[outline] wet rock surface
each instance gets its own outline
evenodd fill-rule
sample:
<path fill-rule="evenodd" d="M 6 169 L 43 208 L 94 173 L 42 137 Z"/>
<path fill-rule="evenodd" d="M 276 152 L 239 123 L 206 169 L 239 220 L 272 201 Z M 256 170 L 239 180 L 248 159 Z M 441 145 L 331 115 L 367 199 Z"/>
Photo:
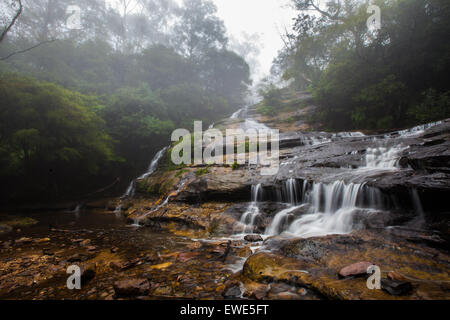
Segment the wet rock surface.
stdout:
<path fill-rule="evenodd" d="M 218 165 L 170 168 L 162 152 L 161 165 L 151 174 L 134 182 L 137 197 L 94 201 L 74 206 L 67 210 L 39 216 L 44 219 L 8 219 L 9 223 L 0 222 L 0 299 L 35 299 L 42 300 L 65 299 L 254 299 L 310 300 L 325 299 L 450 299 L 449 213 L 447 200 L 450 195 L 449 149 L 450 121 L 444 121 L 431 127 L 379 135 L 366 136 L 360 133 L 299 132 L 293 125 L 281 131 L 280 171 L 275 176 L 262 176 L 258 167 Z M 70 290 L 66 287 L 67 267 L 81 266 L 82 290 Z M 381 269 L 381 289 L 370 290 L 366 284 L 367 268 L 372 264 Z M 217 124 L 223 128 L 253 126 L 252 121 L 230 119 Z M 318 226 L 314 224 L 301 237 L 289 227 L 299 222 L 298 229 L 312 221 L 323 223 Z M 260 119 L 275 127 L 279 119 Z M 340 219 L 332 220 L 333 214 L 342 215 Z M 326 234 L 316 237 L 317 230 Z M 254 111 L 247 109 L 243 116 Z"/>
<path fill-rule="evenodd" d="M 266 240 L 266 246 L 273 250 L 257 253 L 248 258 L 244 266 L 243 275 L 250 280 L 264 283 L 281 282 L 308 288 L 321 297 L 332 299 L 424 299 L 423 292 L 427 292 L 426 299 L 450 299 L 450 294 L 441 286 L 450 282 L 448 273 L 450 258 L 446 253 L 421 245 L 414 244 L 404 239 L 387 234 L 357 231 L 349 235 L 335 235 L 306 239 L 280 239 L 276 242 L 272 239 Z M 367 287 L 366 279 L 370 275 L 366 273 L 367 267 L 373 264 L 381 269 L 381 290 L 371 290 Z M 396 279 L 387 278 L 388 273 L 392 276 L 395 271 Z"/>

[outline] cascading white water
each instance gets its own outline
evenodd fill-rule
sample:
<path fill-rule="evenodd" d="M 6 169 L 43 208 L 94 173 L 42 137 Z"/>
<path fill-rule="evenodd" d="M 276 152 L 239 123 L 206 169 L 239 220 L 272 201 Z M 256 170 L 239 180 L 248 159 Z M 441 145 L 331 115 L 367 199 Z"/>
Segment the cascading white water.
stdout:
<path fill-rule="evenodd" d="M 252 129 L 259 130 L 265 130 L 269 131 L 269 127 L 263 124 L 251 119 L 246 119 L 242 124 L 243 129 L 246 130 Z"/>
<path fill-rule="evenodd" d="M 75 208 L 72 210 L 68 210 L 64 212 L 71 213 L 78 215 L 80 213 L 82 206 L 81 204 L 77 204 Z"/>
<path fill-rule="evenodd" d="M 307 140 L 307 144 L 313 146 L 321 145 L 324 144 L 332 142 L 332 140 L 328 138 L 322 137 L 311 137 Z"/>
<path fill-rule="evenodd" d="M 179 194 L 179 193 L 185 185 L 186 185 L 187 181 L 183 181 L 179 186 L 175 192 L 170 193 L 162 203 L 158 205 L 150 211 L 142 216 L 142 218 L 144 218 L 150 214 L 157 211 L 162 208 L 168 204 L 171 198 Z"/>
<path fill-rule="evenodd" d="M 300 217 L 291 224 L 287 232 L 296 236 L 303 237 L 322 236 L 330 234 L 346 234 L 352 231 L 353 214 L 357 208 L 357 200 L 363 185 L 351 183 L 347 185 L 342 181 L 338 181 L 328 185 L 320 183 L 315 183 L 312 190 L 306 196 L 305 201 L 312 205 L 309 213 Z"/>
<path fill-rule="evenodd" d="M 134 197 L 136 189 L 136 181 L 142 179 L 144 179 L 148 177 L 155 172 L 159 163 L 159 162 L 168 148 L 169 147 L 165 147 L 156 154 L 152 160 L 147 171 L 142 175 L 138 178 L 132 181 L 125 192 L 120 198 L 121 199 L 118 205 L 115 209 L 114 213 L 116 213 L 116 215 L 120 215 L 122 208 L 122 200 L 125 199 Z"/>
<path fill-rule="evenodd" d="M 118 217 L 120 216 L 122 209 L 122 204 L 120 203 L 115 209 L 113 213 Z"/>
<path fill-rule="evenodd" d="M 159 162 L 168 148 L 169 147 L 165 147 L 156 154 L 152 160 L 149 166 L 147 171 L 139 177 L 131 182 L 126 191 L 122 196 L 121 199 L 124 199 L 129 198 L 134 196 L 136 188 L 136 180 L 146 179 L 148 177 L 155 172 L 159 163 Z"/>
<path fill-rule="evenodd" d="M 301 206 L 296 206 L 290 207 L 281 211 L 277 213 L 270 225 L 265 231 L 265 235 L 270 236 L 274 236 L 280 234 L 283 230 L 283 226 L 286 224 L 287 220 L 292 212 L 306 205 L 299 205 Z"/>
<path fill-rule="evenodd" d="M 262 188 L 261 184 L 257 184 L 259 185 L 254 185 L 252 186 L 251 195 L 251 203 L 244 214 L 242 216 L 240 220 L 240 222 L 244 227 L 243 232 L 245 233 L 249 232 L 252 233 L 254 228 L 254 223 L 256 218 L 260 213 L 258 205 L 258 200 L 259 202 L 262 198 Z"/>
<path fill-rule="evenodd" d="M 339 180 L 329 184 L 304 182 L 300 197 L 298 190 L 299 186 L 294 179 L 290 179 L 285 182 L 283 190 L 283 197 L 279 197 L 279 200 L 285 200 L 292 205 L 276 214 L 271 224 L 266 230 L 265 235 L 274 236 L 284 232 L 293 236 L 302 237 L 324 236 L 331 234 L 347 234 L 353 230 L 353 219 L 357 211 L 364 209 L 384 210 L 389 203 L 389 199 L 383 196 L 380 190 L 361 183 L 347 183 Z M 404 138 L 417 135 L 434 126 L 441 124 L 443 122 L 436 122 L 397 132 L 385 137 L 387 139 L 398 139 L 399 143 L 389 147 L 381 146 L 366 149 L 366 164 L 354 172 L 371 170 L 394 170 L 399 169 L 398 164 L 402 153 L 410 147 L 403 144 Z M 418 191 L 412 188 L 411 192 L 411 200 L 417 215 L 415 222 L 424 220 L 425 216 Z M 287 222 L 291 220 L 296 211 L 303 206 L 309 206 L 307 214 L 303 214 L 286 228 Z M 340 133 L 332 136 L 333 138 L 364 137 L 363 133 Z M 308 137 L 304 144 L 319 144 L 326 142 L 326 137 L 314 138 Z M 353 151 L 351 155 L 357 155 L 359 151 Z M 292 164 L 292 162 L 284 162 L 283 164 Z M 380 139 L 374 137 L 373 142 Z M 299 196 L 300 200 L 293 195 Z M 299 201 L 302 205 L 298 206 Z"/>
<path fill-rule="evenodd" d="M 135 189 L 136 180 L 133 180 L 127 188 L 126 191 L 121 198 L 122 199 L 133 197 L 134 197 L 136 188 Z"/>
<path fill-rule="evenodd" d="M 376 169 L 393 169 L 397 168 L 397 164 L 400 157 L 400 153 L 408 148 L 403 146 L 401 144 L 389 148 L 385 147 L 371 148 L 366 149 L 366 164 L 365 168 Z"/>
<path fill-rule="evenodd" d="M 365 135 L 361 132 L 342 132 L 331 135 L 334 138 L 339 138 L 337 137 L 344 138 L 348 138 L 361 137 L 365 137 Z"/>
<path fill-rule="evenodd" d="M 164 148 L 158 152 L 152 160 L 146 173 L 145 173 L 137 179 L 145 179 L 155 172 L 157 168 L 159 162 L 168 148 L 169 147 L 166 147 Z"/>
<path fill-rule="evenodd" d="M 243 110 L 244 109 L 239 109 L 239 110 L 232 114 L 230 118 L 231 119 L 238 119 Z"/>
<path fill-rule="evenodd" d="M 187 181 L 183 181 L 179 186 L 176 191 L 169 194 L 164 201 L 149 211 L 138 218 L 134 218 L 132 226 L 139 227 L 140 227 L 140 221 L 141 221 L 148 216 L 153 213 L 159 210 L 168 204 L 171 198 L 179 194 L 179 193 L 185 185 L 186 185 Z"/>
<path fill-rule="evenodd" d="M 296 179 L 291 178 L 285 181 L 285 186 L 284 190 L 285 196 L 287 202 L 294 205 L 299 203 L 299 195 L 298 184 Z"/>
<path fill-rule="evenodd" d="M 381 205 L 381 195 L 374 189 L 366 187 L 362 184 L 351 183 L 347 184 L 343 181 L 337 181 L 331 184 L 317 183 L 313 183 L 311 187 L 307 181 L 304 181 L 301 199 L 292 201 L 292 196 L 287 198 L 292 206 L 283 210 L 276 215 L 270 225 L 265 232 L 266 235 L 271 236 L 279 234 L 284 231 L 288 234 L 300 237 L 322 236 L 330 234 L 346 234 L 351 232 L 353 227 L 353 217 L 354 213 L 358 208 L 358 199 L 367 198 L 367 206 L 375 208 Z M 293 221 L 290 226 L 286 229 L 286 221 L 296 210 L 309 205 L 308 213 Z M 286 186 L 294 186 L 293 181 L 291 179 L 286 182 Z M 295 190 L 297 197 L 301 197 L 297 187 L 290 190 Z M 299 202 L 303 203 L 300 205 L 295 205 Z"/>
<path fill-rule="evenodd" d="M 425 215 L 420 197 L 418 192 L 417 189 L 411 189 L 411 198 L 413 203 L 414 209 L 418 217 L 418 218 L 423 220 L 425 219 Z"/>
<path fill-rule="evenodd" d="M 396 132 L 402 137 L 408 137 L 418 135 L 424 133 L 424 131 L 432 127 L 439 125 L 443 123 L 443 121 L 437 121 L 439 122 L 426 123 L 428 124 L 421 125 L 408 129 Z"/>

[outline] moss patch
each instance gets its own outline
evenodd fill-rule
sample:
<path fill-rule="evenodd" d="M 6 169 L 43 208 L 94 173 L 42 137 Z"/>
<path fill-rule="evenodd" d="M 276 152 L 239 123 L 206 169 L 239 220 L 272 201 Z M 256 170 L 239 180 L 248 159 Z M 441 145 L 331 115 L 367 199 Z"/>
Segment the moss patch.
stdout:
<path fill-rule="evenodd" d="M 19 228 L 28 227 L 34 225 L 38 223 L 38 221 L 32 218 L 27 217 L 13 216 L 4 216 L 0 218 L 0 222 L 1 224 L 9 226 L 13 228 Z"/>

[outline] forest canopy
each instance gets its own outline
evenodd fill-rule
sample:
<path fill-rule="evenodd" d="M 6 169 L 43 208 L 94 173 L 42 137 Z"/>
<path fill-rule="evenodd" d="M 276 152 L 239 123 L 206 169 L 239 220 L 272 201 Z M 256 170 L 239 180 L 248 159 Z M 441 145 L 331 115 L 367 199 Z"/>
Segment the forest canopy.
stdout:
<path fill-rule="evenodd" d="M 242 107 L 251 80 L 249 67 L 244 58 L 229 50 L 224 23 L 216 15 L 216 6 L 210 0 L 187 0 L 180 6 L 171 0 L 116 1 L 116 6 L 107 6 L 104 0 L 80 0 L 75 3 L 81 8 L 81 28 L 71 29 L 67 23 L 67 8 L 74 3 L 68 0 L 8 0 L 1 19 L 5 33 L 0 42 L 0 100 L 2 105 L 0 123 L 0 157 L 3 200 L 51 200 L 81 197 L 116 181 L 114 192 L 124 189 L 127 182 L 145 169 L 154 154 L 169 142 L 170 132 L 179 127 L 190 129 L 194 120 L 203 120 L 206 126 Z"/>
<path fill-rule="evenodd" d="M 450 90 L 449 86 L 450 62 L 450 2 L 446 0 L 376 0 L 372 1 L 348 0 L 331 0 L 318 6 L 319 1 L 303 0 L 292 0 L 298 13 L 294 26 L 294 31 L 285 37 L 286 47 L 280 53 L 274 69 L 282 73 L 285 80 L 293 79 L 293 87 L 298 90 L 309 90 L 313 95 L 317 109 L 310 121 L 317 128 L 332 130 L 386 130 L 439 120 L 450 116 Z M 381 22 L 379 29 L 373 28 L 368 29 L 367 22 L 371 14 L 368 5 L 375 5 L 380 8 Z"/>

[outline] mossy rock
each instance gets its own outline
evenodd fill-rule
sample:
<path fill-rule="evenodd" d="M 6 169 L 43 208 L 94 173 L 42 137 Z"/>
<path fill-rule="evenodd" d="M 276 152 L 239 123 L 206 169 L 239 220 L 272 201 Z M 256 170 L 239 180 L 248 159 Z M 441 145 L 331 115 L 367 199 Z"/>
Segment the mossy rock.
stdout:
<path fill-rule="evenodd" d="M 19 228 L 28 227 L 34 225 L 38 223 L 38 221 L 32 218 L 26 217 L 22 217 L 6 216 L 6 217 L 2 219 L 2 225 L 6 225 L 13 228 Z"/>

